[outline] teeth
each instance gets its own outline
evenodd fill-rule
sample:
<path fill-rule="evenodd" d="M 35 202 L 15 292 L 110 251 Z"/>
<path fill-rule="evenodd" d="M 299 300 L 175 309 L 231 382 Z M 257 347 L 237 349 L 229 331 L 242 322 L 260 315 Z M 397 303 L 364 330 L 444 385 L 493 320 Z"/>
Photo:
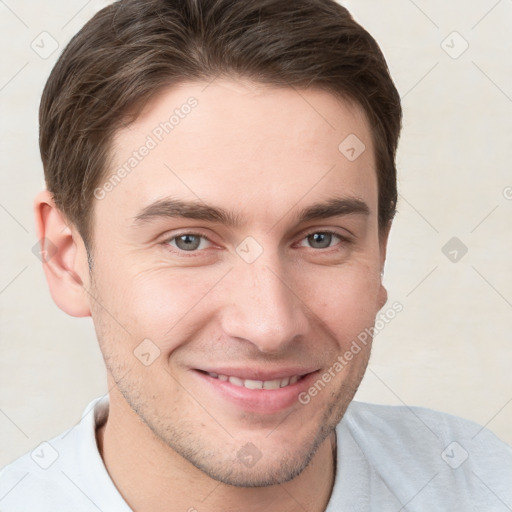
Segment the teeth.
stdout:
<path fill-rule="evenodd" d="M 263 381 L 246 379 L 244 382 L 244 386 L 249 389 L 263 389 Z"/>
<path fill-rule="evenodd" d="M 241 378 L 231 376 L 230 378 L 229 376 L 229 382 L 234 385 L 241 387 L 245 386 L 244 385 L 244 380 L 240 379 Z"/>
<path fill-rule="evenodd" d="M 282 379 L 278 379 L 266 381 L 247 379 L 241 379 L 237 377 L 217 374 L 213 372 L 207 372 L 211 377 L 216 378 L 222 381 L 228 381 L 232 384 L 239 387 L 245 387 L 252 390 L 259 389 L 271 390 L 286 387 L 295 383 L 299 380 L 300 376 L 296 375 L 297 376 L 287 377 Z"/>
<path fill-rule="evenodd" d="M 278 389 L 282 386 L 280 386 L 281 382 L 280 380 L 272 380 L 270 381 L 264 381 L 263 386 L 264 389 Z"/>

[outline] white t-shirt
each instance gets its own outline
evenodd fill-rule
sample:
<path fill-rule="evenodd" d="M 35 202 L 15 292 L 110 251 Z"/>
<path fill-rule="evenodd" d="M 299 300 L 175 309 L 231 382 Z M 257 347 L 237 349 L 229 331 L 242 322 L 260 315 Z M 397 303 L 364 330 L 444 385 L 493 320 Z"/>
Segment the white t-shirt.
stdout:
<path fill-rule="evenodd" d="M 508 512 L 512 511 L 512 450 L 488 430 L 464 419 L 418 407 L 384 406 L 352 401 L 337 429 L 337 467 L 335 483 L 326 512 L 389 512 L 443 512 Z M 96 444 L 95 428 L 106 420 L 108 413 L 108 397 L 93 400 L 87 407 L 79 423 L 59 436 L 41 444 L 0 471 L 0 512 L 131 512 L 107 473 Z"/>

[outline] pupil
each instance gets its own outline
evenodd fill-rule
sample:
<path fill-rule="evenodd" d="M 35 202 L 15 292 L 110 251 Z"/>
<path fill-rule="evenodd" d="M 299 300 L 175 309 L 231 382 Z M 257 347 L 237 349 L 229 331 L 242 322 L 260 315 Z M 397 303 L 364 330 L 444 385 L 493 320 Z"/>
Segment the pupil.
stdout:
<path fill-rule="evenodd" d="M 185 250 L 191 250 L 196 249 L 199 245 L 200 241 L 198 237 L 194 235 L 182 235 L 177 238 L 176 243 L 179 248 Z"/>
<path fill-rule="evenodd" d="M 331 241 L 332 235 L 331 235 L 327 233 L 316 233 L 312 235 L 310 235 L 310 243 L 311 243 L 313 247 L 320 248 L 324 248 L 329 247 Z"/>

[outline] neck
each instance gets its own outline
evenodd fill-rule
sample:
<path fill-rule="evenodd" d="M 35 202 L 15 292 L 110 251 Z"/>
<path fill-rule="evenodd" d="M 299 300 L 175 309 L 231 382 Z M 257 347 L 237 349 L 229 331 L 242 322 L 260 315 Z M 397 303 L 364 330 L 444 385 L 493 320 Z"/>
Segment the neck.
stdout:
<path fill-rule="evenodd" d="M 108 471 L 117 488 L 130 507 L 136 512 L 195 512 L 206 509 L 212 512 L 224 512 L 231 509 L 242 510 L 246 512 L 267 511 L 291 512 L 307 510 L 311 512 L 323 512 L 327 507 L 335 477 L 336 439 L 334 432 L 323 442 L 304 471 L 291 481 L 278 485 L 263 487 L 246 488 L 230 486 L 214 480 L 187 461 L 156 437 L 127 404 L 111 393 L 111 397 L 108 420 L 97 431 L 98 448 Z"/>

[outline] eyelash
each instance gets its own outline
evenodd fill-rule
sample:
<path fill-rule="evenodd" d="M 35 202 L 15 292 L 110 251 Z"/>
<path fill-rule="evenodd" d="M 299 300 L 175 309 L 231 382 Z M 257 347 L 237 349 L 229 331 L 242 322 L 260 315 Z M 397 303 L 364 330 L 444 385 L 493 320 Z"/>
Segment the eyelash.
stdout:
<path fill-rule="evenodd" d="M 182 236 L 189 235 L 202 238 L 203 239 L 208 240 L 208 242 L 213 243 L 208 237 L 200 233 L 192 232 L 187 231 L 176 235 L 170 238 L 166 238 L 162 243 L 166 248 L 171 247 L 171 251 L 179 254 L 193 257 L 195 255 L 205 249 L 197 249 L 190 251 L 183 250 L 176 247 L 170 246 L 170 242 Z M 330 230 L 314 230 L 303 235 L 300 241 L 302 241 L 314 234 L 325 234 L 337 237 L 340 241 L 333 246 L 319 249 L 311 248 L 310 249 L 318 251 L 327 251 L 335 247 L 341 243 L 348 245 L 352 244 L 353 242 L 350 238 L 346 237 L 335 231 Z"/>

